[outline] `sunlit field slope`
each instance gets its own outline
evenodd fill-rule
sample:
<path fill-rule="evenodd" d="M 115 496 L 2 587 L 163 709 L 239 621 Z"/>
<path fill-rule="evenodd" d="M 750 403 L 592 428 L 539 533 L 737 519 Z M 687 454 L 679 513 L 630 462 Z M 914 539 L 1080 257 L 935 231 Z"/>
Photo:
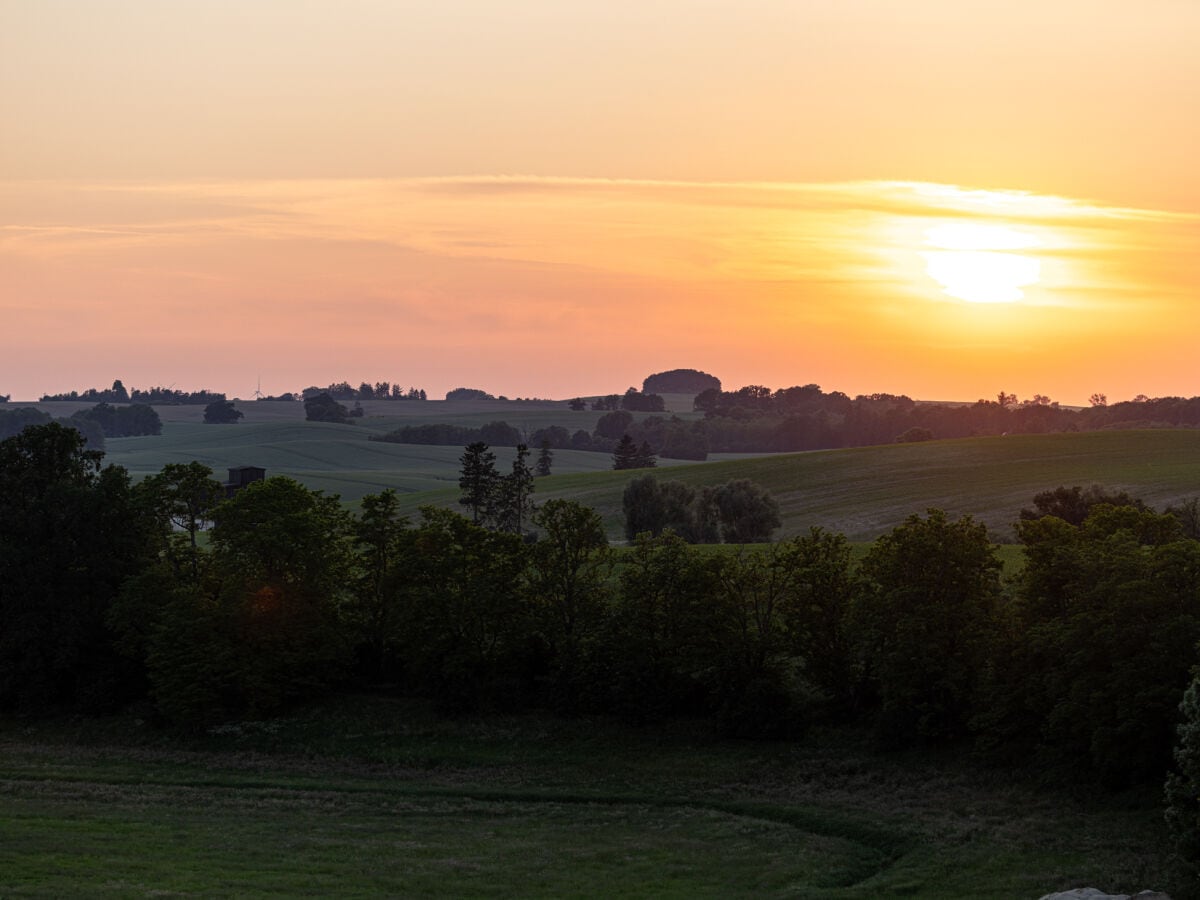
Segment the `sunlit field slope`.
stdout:
<path fill-rule="evenodd" d="M 937 506 L 955 515 L 970 514 L 986 523 L 1000 542 L 1011 541 L 1011 525 L 1037 492 L 1061 485 L 1100 485 L 1127 490 L 1158 507 L 1200 493 L 1200 430 L 1165 429 L 993 437 L 766 456 L 713 456 L 704 464 L 659 459 L 658 477 L 677 479 L 698 487 L 746 477 L 770 489 L 781 505 L 784 535 L 800 533 L 815 525 L 841 531 L 854 540 L 872 540 L 913 513 Z M 356 503 L 363 495 L 390 488 L 400 491 L 406 512 L 414 513 L 425 503 L 457 509 L 460 447 L 392 444 L 367 439 L 403 425 L 440 422 L 476 426 L 501 419 L 528 433 L 553 424 L 591 431 L 601 413 L 569 411 L 562 403 L 465 402 L 375 402 L 364 403 L 368 415 L 350 426 L 304 422 L 301 403 L 238 403 L 247 415 L 239 425 L 202 425 L 200 407 L 158 407 L 165 425 L 161 436 L 108 440 L 107 461 L 126 466 L 137 478 L 157 471 L 168 462 L 202 461 L 222 477 L 229 466 L 256 465 Z M 613 472 L 609 454 L 555 450 L 552 477 L 536 480 L 536 498 L 566 497 L 599 509 L 613 538 L 622 534 L 621 494 L 629 480 L 643 472 Z M 506 471 L 514 454 L 511 449 L 495 448 L 499 469 Z M 43 404 L 53 415 L 69 415 L 71 404 Z"/>
<path fill-rule="evenodd" d="M 562 402 L 458 401 L 454 402 L 368 401 L 362 404 L 366 415 L 351 425 L 306 422 L 301 402 L 237 402 L 245 417 L 237 425 L 205 425 L 202 406 L 154 406 L 164 423 L 162 436 L 108 439 L 105 460 L 125 467 L 138 478 L 159 471 L 166 463 L 201 461 L 223 478 L 228 467 L 247 465 L 266 467 L 269 475 L 288 475 L 313 488 L 337 494 L 354 503 L 365 494 L 391 488 L 403 493 L 457 486 L 461 447 L 397 444 L 368 440 L 404 425 L 439 423 L 478 427 L 501 419 L 527 434 L 552 425 L 591 432 L 602 413 L 594 411 L 573 412 Z M 596 472 L 612 468 L 608 454 L 562 450 L 555 451 L 554 471 L 562 473 Z M 64 417 L 95 404 L 60 402 L 34 405 L 55 416 Z M 496 448 L 498 465 L 506 470 L 515 454 L 511 448 Z M 663 466 L 681 463 L 664 459 Z M 734 453 L 720 458 L 738 458 Z"/>
<path fill-rule="evenodd" d="M 969 514 L 988 525 L 997 541 L 1011 541 L 1011 525 L 1038 492 L 1060 486 L 1099 484 L 1127 490 L 1159 508 L 1180 499 L 1200 494 L 1200 430 L 1149 430 L 993 437 L 824 451 L 676 466 L 656 473 L 662 479 L 677 479 L 695 487 L 719 484 L 734 478 L 747 478 L 766 487 L 779 502 L 784 523 L 780 535 L 798 534 L 818 525 L 843 533 L 854 540 L 872 540 L 913 514 L 936 506 L 956 516 Z M 629 480 L 644 472 L 609 472 L 559 475 L 537 481 L 538 498 L 566 497 L 599 509 L 612 536 L 621 534 L 621 494 Z M 452 506 L 457 500 L 457 490 L 404 497 L 411 510 L 424 503 Z"/>

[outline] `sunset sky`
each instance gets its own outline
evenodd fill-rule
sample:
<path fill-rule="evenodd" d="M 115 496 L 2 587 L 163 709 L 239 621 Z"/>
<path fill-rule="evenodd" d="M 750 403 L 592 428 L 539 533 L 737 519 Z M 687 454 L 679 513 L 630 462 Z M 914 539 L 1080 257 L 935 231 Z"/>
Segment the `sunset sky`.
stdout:
<path fill-rule="evenodd" d="M 816 383 L 828 390 L 902 392 L 918 398 L 971 400 L 1005 391 L 1083 404 L 1089 395 L 1200 395 L 1200 4 L 1194 0 L 740 0 L 386 2 L 382 0 L 0 0 L 0 392 L 18 398 L 112 383 L 207 388 L 241 396 L 343 380 L 396 381 L 439 396 L 460 385 L 516 396 L 566 397 L 623 390 L 653 371 L 690 366 L 717 374 L 727 387 Z"/>

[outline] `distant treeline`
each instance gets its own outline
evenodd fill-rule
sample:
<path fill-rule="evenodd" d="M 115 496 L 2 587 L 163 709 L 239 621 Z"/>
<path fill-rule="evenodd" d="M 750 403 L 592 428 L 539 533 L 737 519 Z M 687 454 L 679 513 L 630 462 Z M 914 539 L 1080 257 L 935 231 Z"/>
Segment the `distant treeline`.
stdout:
<path fill-rule="evenodd" d="M 496 421 L 477 428 L 442 423 L 405 426 L 383 435 L 370 435 L 369 440 L 399 443 L 431 445 L 465 445 L 480 442 L 499 447 L 514 447 L 524 442 L 521 431 L 503 421 Z"/>
<path fill-rule="evenodd" d="M 11 437 L 21 433 L 26 427 L 45 424 L 54 421 L 75 429 L 86 438 L 89 447 L 98 450 L 104 449 L 106 437 L 122 437 L 161 434 L 162 425 L 160 417 L 149 405 L 135 404 L 117 407 L 103 402 L 89 410 L 79 410 L 68 418 L 53 418 L 49 414 L 31 407 L 18 407 L 0 411 L 0 439 Z"/>
<path fill-rule="evenodd" d="M 592 400 L 590 407 L 593 411 L 608 411 L 625 410 L 637 412 L 661 412 L 665 410 L 665 400 L 658 394 L 640 392 L 631 386 L 623 395 L 619 394 L 601 395 Z M 573 411 L 581 411 L 589 406 L 583 398 L 575 398 L 567 402 Z"/>
<path fill-rule="evenodd" d="M 777 390 L 751 385 L 732 392 L 708 390 L 695 397 L 695 409 L 705 414 L 704 422 L 693 425 L 699 440 L 714 452 L 740 452 L 792 451 L 873 445 L 899 441 L 955 438 L 973 436 L 1095 430 L 1105 428 L 1200 426 L 1200 397 L 1139 398 L 1109 405 L 1097 394 L 1090 409 L 1065 408 L 1041 394 L 1020 402 L 1014 394 L 1000 393 L 995 400 L 981 399 L 972 404 L 918 403 L 903 395 L 879 394 L 861 395 L 851 398 L 840 392 L 825 393 L 816 384 Z"/>
<path fill-rule="evenodd" d="M 624 553 L 610 548 L 598 513 L 574 502 L 550 499 L 532 517 L 539 539 L 477 526 L 456 513 L 429 507 L 411 524 L 391 491 L 365 497 L 359 515 L 285 477 L 258 482 L 226 501 L 206 466 L 172 465 L 135 486 L 123 468 L 102 465 L 73 430 L 49 423 L 0 444 L 0 708 L 34 714 L 57 709 L 107 710 L 139 701 L 163 721 L 196 728 L 231 718 L 270 716 L 322 691 L 366 686 L 430 699 L 446 711 L 547 709 L 568 715 L 608 714 L 643 723 L 701 716 L 729 736 L 791 738 L 820 723 L 857 724 L 887 747 L 954 745 L 1008 765 L 1114 785 L 1161 780 L 1169 763 L 1182 696 L 1200 656 L 1200 505 L 1195 499 L 1163 515 L 1127 495 L 1065 487 L 1038 495 L 1017 526 L 1025 557 L 1019 576 L 1007 583 L 985 526 L 929 509 L 886 533 L 856 562 L 844 537 L 818 529 L 781 543 L 720 553 L 697 549 L 670 531 L 639 534 Z M 208 542 L 196 541 L 197 532 L 211 522 Z"/>
<path fill-rule="evenodd" d="M 591 432 L 557 425 L 541 429 L 523 438 L 530 446 L 610 452 L 624 433 L 637 443 L 647 442 L 658 457 L 704 461 L 709 452 L 790 452 L 989 435 L 1028 434 L 1121 428 L 1200 427 L 1200 397 L 1139 398 L 1109 405 L 1097 397 L 1090 408 L 1068 409 L 1041 395 L 1021 402 L 1012 394 L 1000 394 L 996 400 L 980 400 L 972 404 L 919 403 L 904 395 L 874 394 L 851 398 L 839 392 L 825 393 L 816 384 L 779 390 L 753 386 L 731 392 L 707 391 L 695 397 L 695 409 L 704 413 L 702 421 L 652 415 L 636 421 L 630 410 L 638 410 L 641 402 L 624 403 L 631 395 L 608 395 L 593 402 L 592 409 L 609 409 Z M 380 439 L 400 442 L 435 443 L 440 426 L 423 426 L 423 432 L 401 429 Z M 488 443 L 512 445 L 499 439 Z"/>
<path fill-rule="evenodd" d="M 696 441 L 696 433 L 693 425 L 673 416 L 666 420 L 654 415 L 636 423 L 630 411 L 618 409 L 600 417 L 593 431 L 554 426 L 535 430 L 527 435 L 505 421 L 495 421 L 478 428 L 442 423 L 403 426 L 383 435 L 373 435 L 368 439 L 396 443 L 435 445 L 463 445 L 480 441 L 492 446 L 513 447 L 523 443 L 533 448 L 568 449 L 612 453 L 626 434 L 636 444 L 646 444 L 655 451 L 654 455 L 671 458 L 704 460 L 708 450 Z"/>
<path fill-rule="evenodd" d="M 427 399 L 426 392 L 415 387 L 405 389 L 398 383 L 383 381 L 373 383 L 363 382 L 356 388 L 346 381 L 322 387 L 312 386 L 306 388 L 298 395 L 290 394 L 266 399 L 293 399 L 297 400 L 308 399 L 325 393 L 335 400 L 414 400 L 423 401 Z"/>
<path fill-rule="evenodd" d="M 75 391 L 59 394 L 45 394 L 40 398 L 41 402 L 74 401 L 114 403 L 132 403 L 167 405 L 205 405 L 216 400 L 226 400 L 226 394 L 203 390 L 188 392 L 161 387 L 154 387 L 144 390 L 136 388 L 128 391 L 120 380 L 115 380 L 110 390 L 90 388 L 81 392 Z"/>

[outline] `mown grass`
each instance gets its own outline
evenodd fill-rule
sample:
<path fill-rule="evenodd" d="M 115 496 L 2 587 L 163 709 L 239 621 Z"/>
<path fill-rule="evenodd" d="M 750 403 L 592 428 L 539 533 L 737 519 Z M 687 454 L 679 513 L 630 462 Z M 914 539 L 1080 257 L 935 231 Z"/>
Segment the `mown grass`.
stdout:
<path fill-rule="evenodd" d="M 274 723 L 242 723 L 202 735 L 174 736 L 127 719 L 0 724 L 0 896 L 227 894 L 465 896 L 584 896 L 1021 897 L 1086 884 L 1128 891 L 1166 883 L 1162 825 L 1154 794 L 1101 795 L 1032 783 L 943 754 L 879 755 L 853 733 L 823 732 L 791 744 L 720 741 L 694 722 L 634 730 L 606 720 L 556 720 L 534 715 L 441 719 L 413 702 L 361 696 L 313 706 Z"/>

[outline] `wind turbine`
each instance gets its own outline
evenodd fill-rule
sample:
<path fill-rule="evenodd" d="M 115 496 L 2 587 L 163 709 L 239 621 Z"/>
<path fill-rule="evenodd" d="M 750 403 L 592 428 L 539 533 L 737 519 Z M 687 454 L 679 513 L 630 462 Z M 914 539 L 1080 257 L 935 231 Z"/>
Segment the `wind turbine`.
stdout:
<path fill-rule="evenodd" d="M 261 373 L 258 378 L 256 389 L 253 393 L 254 400 L 258 400 L 262 399 L 263 395 L 261 391 Z"/>

